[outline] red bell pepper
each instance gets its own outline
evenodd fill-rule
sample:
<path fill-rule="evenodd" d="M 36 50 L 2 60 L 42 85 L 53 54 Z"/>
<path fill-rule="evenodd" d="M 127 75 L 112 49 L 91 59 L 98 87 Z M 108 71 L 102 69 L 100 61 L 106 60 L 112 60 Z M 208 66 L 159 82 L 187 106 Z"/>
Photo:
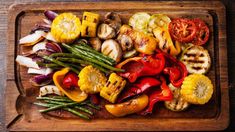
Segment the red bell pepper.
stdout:
<path fill-rule="evenodd" d="M 121 102 L 128 98 L 133 97 L 133 96 L 138 95 L 142 93 L 143 93 L 148 90 L 152 87 L 155 87 L 160 85 L 162 83 L 159 80 L 152 77 L 146 77 L 142 78 L 138 80 L 137 81 L 137 82 L 131 85 L 131 87 L 122 94 L 121 95 L 119 99 L 118 98 L 118 102 Z"/>
<path fill-rule="evenodd" d="M 178 87 L 180 87 L 182 85 L 182 81 L 183 82 L 185 77 L 187 76 L 188 72 L 185 65 L 183 63 L 172 56 L 159 50 L 156 51 L 162 53 L 163 53 L 167 62 L 166 61 L 166 65 L 163 71 L 164 74 L 168 74 L 169 75 L 169 79 L 173 86 Z"/>
<path fill-rule="evenodd" d="M 173 95 L 171 91 L 167 85 L 166 82 L 165 78 L 161 76 L 160 78 L 161 82 L 162 82 L 160 88 L 161 86 L 161 89 L 155 90 L 152 92 L 152 90 L 149 96 L 149 102 L 148 106 L 145 110 L 140 113 L 142 115 L 144 115 L 151 114 L 153 110 L 154 105 L 159 101 L 169 101 L 173 99 Z"/>
<path fill-rule="evenodd" d="M 79 79 L 77 74 L 73 72 L 68 72 L 65 76 L 62 83 L 63 83 L 64 88 L 69 89 L 71 89 L 75 87 L 78 87 L 78 81 Z"/>
<path fill-rule="evenodd" d="M 124 61 L 116 66 L 118 68 L 124 69 L 126 71 L 123 73 L 119 73 L 119 75 L 126 78 L 131 82 L 135 82 L 138 77 L 145 76 L 157 75 L 161 73 L 163 70 L 165 66 L 165 59 L 163 54 L 161 53 L 157 53 L 159 54 L 151 55 L 144 55 L 141 57 L 136 57 L 128 59 Z"/>

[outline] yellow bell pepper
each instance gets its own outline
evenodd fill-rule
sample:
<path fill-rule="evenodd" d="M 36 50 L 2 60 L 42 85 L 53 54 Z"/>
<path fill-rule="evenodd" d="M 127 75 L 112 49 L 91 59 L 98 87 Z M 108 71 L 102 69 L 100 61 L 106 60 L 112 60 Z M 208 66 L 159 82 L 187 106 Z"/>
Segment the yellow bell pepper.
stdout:
<path fill-rule="evenodd" d="M 110 102 L 112 103 L 116 103 L 115 102 L 118 96 L 125 86 L 126 84 L 126 80 L 122 78 L 123 77 L 117 75 L 116 73 L 112 73 L 109 77 L 109 79 L 105 86 L 104 86 L 100 92 L 100 96 L 104 98 Z"/>
<path fill-rule="evenodd" d="M 181 50 L 180 45 L 180 44 L 177 40 L 175 44 L 176 45 L 174 45 L 168 30 L 167 27 L 157 27 L 153 29 L 154 36 L 159 40 L 159 45 L 158 45 L 161 50 L 165 52 L 170 54 L 171 55 L 175 56 L 179 54 Z"/>
<path fill-rule="evenodd" d="M 123 103 L 117 104 L 109 104 L 105 105 L 106 110 L 113 115 L 117 117 L 125 116 L 126 115 L 136 113 L 142 111 L 148 104 L 149 100 L 147 95 L 144 94 L 140 96 L 136 98 L 135 98 Z"/>
<path fill-rule="evenodd" d="M 97 14 L 89 12 L 84 12 L 83 17 L 82 23 L 81 34 L 82 37 L 96 37 L 96 31 L 99 20 L 99 14 Z"/>
<path fill-rule="evenodd" d="M 63 88 L 64 87 L 63 84 L 63 80 L 66 74 L 67 73 L 69 72 L 69 68 L 65 68 L 61 70 L 54 73 L 53 77 L 53 81 L 56 86 L 57 86 L 60 91 L 64 93 L 67 97 L 74 101 L 79 102 L 81 102 L 85 100 L 88 96 L 86 93 L 81 91 L 80 88 L 76 88 L 72 90 Z"/>

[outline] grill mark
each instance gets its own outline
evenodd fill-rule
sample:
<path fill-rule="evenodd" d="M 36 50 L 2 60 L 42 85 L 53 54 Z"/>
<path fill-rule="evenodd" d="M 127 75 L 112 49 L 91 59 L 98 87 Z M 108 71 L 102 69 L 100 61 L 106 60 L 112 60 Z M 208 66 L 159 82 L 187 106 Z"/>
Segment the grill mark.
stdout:
<path fill-rule="evenodd" d="M 188 57 L 196 57 L 197 55 L 198 54 L 187 53 L 183 54 Z"/>
<path fill-rule="evenodd" d="M 190 63 L 206 63 L 202 60 L 183 60 L 186 61 Z"/>
<path fill-rule="evenodd" d="M 193 66 L 192 69 L 199 70 L 205 69 L 202 67 L 197 67 Z"/>

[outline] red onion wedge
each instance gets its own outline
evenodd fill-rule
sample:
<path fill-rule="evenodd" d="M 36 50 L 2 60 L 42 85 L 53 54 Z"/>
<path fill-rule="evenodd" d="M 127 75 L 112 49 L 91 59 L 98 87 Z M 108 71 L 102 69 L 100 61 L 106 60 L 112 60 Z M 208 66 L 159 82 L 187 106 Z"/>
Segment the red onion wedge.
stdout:
<path fill-rule="evenodd" d="M 45 37 L 46 39 L 54 42 L 57 42 L 53 36 L 52 36 L 51 32 L 50 33 L 49 31 Z"/>
<path fill-rule="evenodd" d="M 41 55 L 39 56 L 44 55 L 50 55 L 52 53 L 58 52 L 62 52 L 62 51 L 61 47 L 57 44 L 53 42 L 40 42 L 33 46 L 32 50 L 33 51 L 29 53 L 36 53 Z"/>
<path fill-rule="evenodd" d="M 48 20 L 53 21 L 58 14 L 52 11 L 48 10 L 47 9 L 44 13 L 44 14 Z"/>
<path fill-rule="evenodd" d="M 33 86 L 44 86 L 50 84 L 52 82 L 52 78 L 54 73 L 49 73 L 51 74 L 43 75 L 37 75 L 31 78 L 30 81 Z"/>
<path fill-rule="evenodd" d="M 24 37 L 19 40 L 19 44 L 23 45 L 24 46 L 30 46 L 35 44 L 39 42 L 45 38 L 46 34 L 44 31 L 41 31 L 40 30 L 36 31 L 34 32 L 36 33 L 30 34 Z"/>
<path fill-rule="evenodd" d="M 50 42 L 49 41 L 46 45 L 46 47 L 49 51 L 56 52 L 62 52 L 62 50 L 60 46 L 56 43 Z"/>
<path fill-rule="evenodd" d="M 39 97 L 44 96 L 48 94 L 53 94 L 60 95 L 60 96 L 64 94 L 54 85 L 47 85 L 45 86 L 44 86 L 40 88 Z"/>
<path fill-rule="evenodd" d="M 35 61 L 32 60 L 32 58 L 27 57 L 20 55 L 19 54 L 16 58 L 16 62 L 20 65 L 25 66 L 29 68 L 31 68 L 40 69 L 38 65 Z"/>
<path fill-rule="evenodd" d="M 38 69 L 30 68 L 28 70 L 28 74 L 37 74 L 46 75 L 51 73 L 54 71 L 50 68 L 42 68 Z"/>

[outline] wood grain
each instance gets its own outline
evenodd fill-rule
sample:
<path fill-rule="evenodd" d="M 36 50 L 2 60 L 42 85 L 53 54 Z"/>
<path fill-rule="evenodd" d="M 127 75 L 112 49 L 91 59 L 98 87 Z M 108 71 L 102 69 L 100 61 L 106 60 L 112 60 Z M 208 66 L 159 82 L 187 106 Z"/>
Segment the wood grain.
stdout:
<path fill-rule="evenodd" d="M 228 124 L 229 113 L 228 100 L 228 89 L 226 40 L 226 22 L 224 18 L 225 11 L 223 5 L 218 2 L 143 2 L 134 2 L 98 3 L 65 3 L 61 2 L 56 4 L 50 3 L 40 3 L 15 5 L 11 7 L 9 18 L 8 33 L 8 47 L 7 51 L 8 59 L 6 95 L 14 95 L 14 97 L 6 97 L 6 121 L 9 125 L 11 130 L 29 131 L 34 130 L 69 130 L 88 130 L 147 130 L 221 130 L 226 128 Z M 16 43 L 19 38 L 27 34 L 29 30 L 28 27 L 32 27 L 34 23 L 40 18 L 40 14 L 46 9 L 58 10 L 60 12 L 67 10 L 71 11 L 81 16 L 81 11 L 88 10 L 99 12 L 101 14 L 111 10 L 120 13 L 122 17 L 127 18 L 136 11 L 146 11 L 150 13 L 159 13 L 160 9 L 162 13 L 168 14 L 172 17 L 182 16 L 189 17 L 200 17 L 208 23 L 213 37 L 210 38 L 210 44 L 207 46 L 214 60 L 212 69 L 209 75 L 216 87 L 215 91 L 216 91 L 211 102 L 203 107 L 195 107 L 196 110 L 187 112 L 180 114 L 171 113 L 164 110 L 159 109 L 159 113 L 149 118 L 138 117 L 134 118 L 129 117 L 116 119 L 104 119 L 100 118 L 92 121 L 93 122 L 87 122 L 80 120 L 69 120 L 69 124 L 59 119 L 45 119 L 36 111 L 34 106 L 29 105 L 33 102 L 30 102 L 33 96 L 27 95 L 27 91 L 31 87 L 28 81 L 28 77 L 25 73 L 25 69 L 16 65 L 14 62 L 15 55 L 20 53 L 20 50 Z M 23 116 L 16 122 L 12 122 L 17 116 L 22 114 Z M 21 104 L 15 110 L 14 100 Z M 17 98 L 18 93 L 17 88 L 22 90 L 21 96 Z M 171 126 L 167 125 L 170 123 L 172 124 Z M 45 127 L 41 127 L 42 123 Z M 110 121 L 111 123 L 106 123 Z"/>
<path fill-rule="evenodd" d="M 231 131 L 231 132 L 235 130 L 235 87 L 234 89 L 235 83 L 235 67 L 234 69 L 235 63 L 235 51 L 235 38 L 234 40 L 235 32 L 235 24 L 234 26 L 235 20 L 235 1 L 229 0 L 220 0 L 226 5 L 227 19 L 227 32 L 228 44 L 227 42 L 228 48 L 228 64 L 230 91 L 230 105 L 231 110 L 230 123 L 231 121 L 229 128 L 225 130 L 227 131 Z M 6 56 L 5 52 L 6 44 L 7 20 L 8 6 L 14 3 L 34 2 L 51 1 L 49 0 L 10 0 L 4 1 L 6 0 L 0 0 L 0 37 L 1 35 L 0 44 L 0 66 L 3 68 L 0 68 L 0 131 L 6 131 L 4 123 L 4 113 L 5 113 L 3 109 L 4 107 L 3 102 L 4 96 L 5 98 L 4 93 L 6 73 Z M 61 0 L 57 0 L 55 1 L 59 1 Z M 82 0 L 77 0 L 80 1 Z"/>

